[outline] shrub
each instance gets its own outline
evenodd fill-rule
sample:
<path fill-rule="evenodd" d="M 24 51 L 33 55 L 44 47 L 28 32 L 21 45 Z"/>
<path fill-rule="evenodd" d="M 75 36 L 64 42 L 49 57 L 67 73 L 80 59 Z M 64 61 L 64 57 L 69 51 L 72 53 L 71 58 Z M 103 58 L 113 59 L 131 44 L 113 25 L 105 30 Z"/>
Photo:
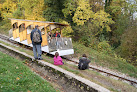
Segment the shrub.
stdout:
<path fill-rule="evenodd" d="M 97 48 L 99 52 L 104 52 L 102 53 L 113 55 L 114 51 L 113 53 L 112 47 L 109 45 L 108 41 L 102 41 L 101 43 L 100 41 L 97 47 Z"/>

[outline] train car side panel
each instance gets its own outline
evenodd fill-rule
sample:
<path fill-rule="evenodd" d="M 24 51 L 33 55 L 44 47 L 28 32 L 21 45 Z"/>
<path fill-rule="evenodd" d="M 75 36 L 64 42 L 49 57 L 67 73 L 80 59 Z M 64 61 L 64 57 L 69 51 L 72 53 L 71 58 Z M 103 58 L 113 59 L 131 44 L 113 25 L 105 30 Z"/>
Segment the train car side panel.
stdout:
<path fill-rule="evenodd" d="M 16 34 L 15 32 L 17 38 L 18 36 L 19 38 L 19 29 L 16 29 Z"/>
<path fill-rule="evenodd" d="M 46 40 L 47 36 L 46 35 L 42 35 L 42 46 L 48 45 L 47 44 L 47 38 Z"/>
<path fill-rule="evenodd" d="M 23 40 L 26 40 L 27 38 L 27 33 L 26 28 L 23 32 Z"/>
<path fill-rule="evenodd" d="M 47 32 L 45 27 L 43 31 L 41 31 L 42 35 L 42 41 L 43 39 L 42 43 L 42 46 L 48 45 L 47 42 Z"/>
<path fill-rule="evenodd" d="M 19 33 L 20 41 L 20 42 L 23 41 L 23 31 Z"/>
<path fill-rule="evenodd" d="M 13 37 L 14 39 L 17 38 L 16 34 L 16 30 L 13 30 Z"/>
<path fill-rule="evenodd" d="M 32 42 L 30 36 L 30 34 L 27 34 L 27 40 L 28 44 L 31 44 Z"/>

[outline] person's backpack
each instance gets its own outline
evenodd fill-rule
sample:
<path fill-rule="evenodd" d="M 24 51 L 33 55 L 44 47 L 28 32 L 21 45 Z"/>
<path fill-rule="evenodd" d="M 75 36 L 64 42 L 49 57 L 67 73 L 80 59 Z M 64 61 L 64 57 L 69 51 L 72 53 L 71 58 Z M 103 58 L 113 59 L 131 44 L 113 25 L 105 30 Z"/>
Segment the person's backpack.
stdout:
<path fill-rule="evenodd" d="M 33 42 L 36 43 L 40 43 L 41 42 L 40 37 L 40 35 L 37 29 L 33 34 Z"/>
<path fill-rule="evenodd" d="M 83 63 L 82 61 L 79 65 L 79 69 L 81 70 L 83 70 L 87 69 L 88 65 L 85 61 Z"/>

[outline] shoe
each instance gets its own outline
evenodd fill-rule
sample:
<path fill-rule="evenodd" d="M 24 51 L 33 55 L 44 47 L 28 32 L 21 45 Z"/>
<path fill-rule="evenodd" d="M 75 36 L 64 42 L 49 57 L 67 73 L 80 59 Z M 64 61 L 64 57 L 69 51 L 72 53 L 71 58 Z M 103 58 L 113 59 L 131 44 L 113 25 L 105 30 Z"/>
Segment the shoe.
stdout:
<path fill-rule="evenodd" d="M 35 60 L 39 59 L 37 58 L 33 59 Z"/>
<path fill-rule="evenodd" d="M 43 60 L 43 58 L 38 58 L 38 60 Z"/>

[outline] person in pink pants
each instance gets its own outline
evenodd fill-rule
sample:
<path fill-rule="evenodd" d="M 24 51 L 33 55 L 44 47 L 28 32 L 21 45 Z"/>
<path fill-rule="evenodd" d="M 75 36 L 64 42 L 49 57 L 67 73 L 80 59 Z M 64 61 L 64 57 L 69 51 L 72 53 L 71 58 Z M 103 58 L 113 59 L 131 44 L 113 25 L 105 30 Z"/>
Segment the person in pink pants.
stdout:
<path fill-rule="evenodd" d="M 54 65 L 63 65 L 65 63 L 62 62 L 62 58 L 60 57 L 58 52 L 56 52 L 54 58 Z"/>

